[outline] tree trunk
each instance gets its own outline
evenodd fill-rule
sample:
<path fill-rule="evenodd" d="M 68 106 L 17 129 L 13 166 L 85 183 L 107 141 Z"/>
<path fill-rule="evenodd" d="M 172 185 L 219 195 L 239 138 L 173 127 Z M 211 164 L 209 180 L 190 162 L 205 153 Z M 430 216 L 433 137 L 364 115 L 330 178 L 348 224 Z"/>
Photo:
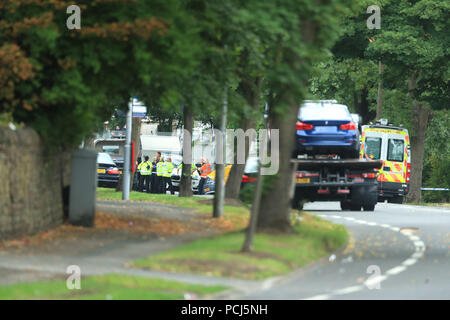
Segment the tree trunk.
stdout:
<path fill-rule="evenodd" d="M 179 190 L 179 197 L 188 197 L 192 196 L 191 168 L 192 162 L 192 155 L 191 151 L 192 147 L 193 116 L 193 113 L 190 107 L 184 105 L 183 112 L 184 131 L 183 136 L 183 162 L 182 173 Z"/>
<path fill-rule="evenodd" d="M 140 140 L 141 122 L 141 118 L 133 118 L 132 121 L 132 126 L 131 141 L 135 143 L 134 160 L 137 161 L 137 156 L 139 152 L 140 148 Z M 123 190 L 123 174 L 119 176 L 119 180 L 117 185 L 116 188 L 116 192 L 122 192 Z M 131 172 L 130 177 L 130 190 L 132 190 L 135 172 Z M 130 165 L 135 166 L 135 162 Z M 125 166 L 124 169 L 125 171 Z"/>
<path fill-rule="evenodd" d="M 369 94 L 368 88 L 363 88 L 363 89 L 359 91 L 355 91 L 354 94 L 355 109 L 356 113 L 360 115 L 362 118 L 362 122 L 363 124 L 367 123 L 371 120 L 373 119 L 374 114 L 369 109 L 368 92 Z M 360 100 L 359 102 L 358 96 L 359 94 Z"/>
<path fill-rule="evenodd" d="M 294 167 L 291 161 L 295 138 L 295 132 L 299 103 L 294 99 L 290 99 L 290 104 L 285 107 L 285 112 L 281 113 L 279 110 L 275 110 L 271 107 L 269 116 L 271 125 L 271 129 L 279 129 L 279 171 L 277 175 L 266 179 L 271 181 L 270 189 L 267 195 L 262 198 L 260 206 L 257 228 L 260 231 L 267 231 L 290 232 L 293 230 L 290 222 L 291 200 L 292 202 L 290 189 L 294 171 Z"/>
<path fill-rule="evenodd" d="M 294 232 L 291 223 L 290 215 L 292 206 L 292 187 L 295 167 L 291 160 L 295 145 L 296 127 L 297 118 L 300 101 L 298 95 L 291 92 L 287 87 L 279 102 L 283 104 L 269 101 L 269 121 L 271 130 L 279 129 L 279 170 L 276 176 L 268 176 L 265 180 L 270 178 L 270 189 L 266 195 L 261 200 L 257 226 L 258 231 L 266 230 L 270 230 L 278 232 Z M 307 42 L 314 42 L 317 27 L 314 21 L 301 22 L 302 37 L 302 41 Z M 296 55 L 287 54 L 283 58 L 284 62 L 299 73 L 306 71 L 298 66 L 302 58 Z M 307 83 L 302 83 L 306 87 Z"/>
<path fill-rule="evenodd" d="M 244 97 L 253 110 L 258 110 L 260 101 L 262 78 L 258 76 L 256 79 L 248 80 L 243 80 L 239 85 L 238 90 Z M 240 193 L 241 183 L 245 168 L 245 164 L 237 164 L 237 155 L 235 152 L 234 159 L 234 163 L 230 171 L 225 190 L 226 194 L 224 195 L 229 199 L 237 199 Z M 244 115 L 243 124 L 243 130 L 246 131 L 250 128 L 255 128 L 256 124 L 254 117 L 248 117 Z M 245 158 L 247 161 L 248 158 L 251 141 L 245 144 Z M 234 149 L 236 152 L 236 143 Z"/>
<path fill-rule="evenodd" d="M 381 61 L 379 61 L 379 73 L 378 88 L 377 105 L 376 118 L 377 120 L 381 119 L 382 115 L 382 111 L 383 91 L 383 82 L 382 75 L 384 67 Z"/>
<path fill-rule="evenodd" d="M 408 82 L 408 86 L 410 97 L 412 98 L 413 120 L 413 130 L 411 136 L 411 176 L 409 188 L 409 192 L 406 198 L 407 202 L 421 202 L 422 196 L 421 190 L 424 152 L 426 133 L 431 115 L 431 111 L 421 103 L 418 103 L 415 99 L 414 91 L 416 88 L 417 80 L 415 74 L 412 74 Z"/>
<path fill-rule="evenodd" d="M 231 168 L 225 189 L 225 194 L 226 198 L 231 199 L 238 199 L 240 192 L 242 177 L 244 173 L 245 168 L 245 164 L 237 164 L 237 156 L 236 151 L 234 157 L 234 162 Z M 255 127 L 255 120 L 245 119 L 244 121 L 244 125 L 242 129 L 245 131 L 249 128 Z M 249 142 L 245 144 L 245 159 L 247 160 L 248 158 L 250 146 L 251 141 L 247 141 Z M 237 150 L 236 143 L 234 150 Z"/>
<path fill-rule="evenodd" d="M 134 141 L 135 146 L 134 155 L 134 160 L 136 163 L 140 149 L 140 141 L 141 123 L 141 118 L 133 118 L 132 123 L 132 134 L 131 139 L 132 143 Z M 132 190 L 133 183 L 136 172 L 131 172 L 130 185 L 131 183 L 130 190 Z M 137 167 L 136 166 L 135 163 L 132 163 L 133 168 Z"/>
<path fill-rule="evenodd" d="M 261 175 L 261 169 L 259 166 L 258 171 L 255 192 L 252 203 L 250 218 L 249 224 L 247 230 L 245 241 L 242 248 L 242 252 L 249 252 L 253 251 L 253 240 L 257 222 L 258 220 L 259 206 L 260 206 L 262 191 L 263 181 L 263 177 L 265 177 Z"/>

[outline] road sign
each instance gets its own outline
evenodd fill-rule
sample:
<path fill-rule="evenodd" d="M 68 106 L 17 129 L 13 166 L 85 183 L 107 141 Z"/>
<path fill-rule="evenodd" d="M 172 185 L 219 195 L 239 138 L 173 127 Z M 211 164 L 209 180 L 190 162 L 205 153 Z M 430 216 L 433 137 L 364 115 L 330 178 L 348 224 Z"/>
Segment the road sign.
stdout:
<path fill-rule="evenodd" d="M 147 107 L 142 105 L 133 105 L 133 115 L 132 113 L 133 118 L 145 118 L 147 113 Z"/>

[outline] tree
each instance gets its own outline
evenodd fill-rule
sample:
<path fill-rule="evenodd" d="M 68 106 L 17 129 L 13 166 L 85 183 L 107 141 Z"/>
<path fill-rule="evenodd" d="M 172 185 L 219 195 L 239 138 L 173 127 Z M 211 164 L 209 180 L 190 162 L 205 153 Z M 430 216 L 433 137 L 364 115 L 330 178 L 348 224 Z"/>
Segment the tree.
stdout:
<path fill-rule="evenodd" d="M 278 5 L 276 13 L 272 15 L 271 23 L 277 23 L 282 32 L 276 35 L 276 41 L 270 51 L 271 69 L 267 76 L 267 86 L 269 90 L 268 102 L 269 106 L 269 120 L 271 129 L 279 129 L 279 173 L 274 177 L 270 177 L 271 183 L 269 192 L 261 201 L 258 224 L 258 230 L 272 230 L 285 232 L 292 230 L 290 219 L 291 203 L 291 194 L 294 170 L 291 160 L 295 139 L 295 127 L 299 105 L 306 95 L 309 79 L 315 65 L 327 56 L 326 48 L 330 48 L 338 35 L 335 26 L 339 23 L 340 14 L 344 13 L 354 5 L 349 1 L 335 1 L 327 5 L 322 5 L 309 1 L 283 1 L 282 6 Z"/>
<path fill-rule="evenodd" d="M 376 58 L 405 76 L 405 85 L 409 96 L 412 115 L 411 146 L 411 182 L 407 200 L 411 202 L 421 202 L 421 193 L 424 151 L 428 124 L 432 116 L 433 109 L 441 108 L 443 100 L 448 99 L 449 76 L 448 71 L 449 53 L 446 49 L 450 43 L 450 25 L 448 21 L 450 10 L 450 5 L 446 2 L 435 0 L 410 1 L 405 0 L 401 1 L 392 1 L 385 5 L 383 13 L 384 21 L 384 26 L 367 49 L 367 56 Z"/>
<path fill-rule="evenodd" d="M 312 92 L 322 98 L 334 97 L 348 105 L 363 116 L 364 122 L 371 121 L 375 117 L 376 83 L 381 80 L 376 74 L 375 63 L 383 60 L 383 118 L 387 118 L 391 123 L 402 124 L 409 130 L 411 137 L 412 174 L 408 201 L 420 201 L 421 195 L 420 188 L 422 184 L 424 151 L 427 143 L 426 134 L 428 125 L 433 113 L 447 105 L 449 100 L 448 87 L 448 54 L 445 50 L 449 43 L 448 3 L 440 1 L 405 1 L 376 2 L 381 7 L 382 24 L 380 30 L 370 30 L 365 27 L 365 7 L 373 2 L 360 2 L 359 14 L 347 16 L 342 22 L 343 34 L 333 48 L 333 59 L 321 68 L 321 73 L 313 79 Z M 351 101 L 352 91 L 361 98 L 364 108 L 358 108 L 358 100 Z"/>
<path fill-rule="evenodd" d="M 61 162 L 67 163 L 63 151 L 69 152 L 103 125 L 103 121 L 110 119 L 116 107 L 126 110 L 129 97 L 151 92 L 154 98 L 162 101 L 171 96 L 176 71 L 195 66 L 195 59 L 179 46 L 189 48 L 189 37 L 183 38 L 180 25 L 190 18 L 179 7 L 179 2 L 170 0 L 152 1 L 125 1 L 119 0 L 81 1 L 82 25 L 81 30 L 68 30 L 66 26 L 66 1 L 52 0 L 33 1 L 19 0 L 8 0 L 0 2 L 0 113 L 5 112 L 12 116 L 12 120 L 33 127 L 44 140 L 46 148 L 52 151 L 52 157 L 61 158 Z M 54 176 L 48 181 L 64 181 L 59 177 L 63 173 L 56 169 L 45 171 Z"/>
<path fill-rule="evenodd" d="M 0 26 L 1 56 L 15 56 L 14 61 L 2 60 L 2 71 L 4 63 L 9 63 L 6 68 L 17 71 L 12 74 L 6 74 L 8 86 L 0 95 L 1 108 L 12 113 L 14 120 L 27 124 L 36 129 L 50 146 L 70 148 L 79 144 L 86 135 L 98 124 L 111 117 L 116 105 L 126 106 L 131 92 L 124 82 L 133 87 L 137 65 L 132 63 L 123 64 L 123 61 L 134 61 L 136 47 L 153 37 L 160 37 L 167 31 L 168 25 L 163 19 L 153 17 L 149 13 L 136 10 L 140 3 L 113 1 L 103 2 L 101 8 L 95 3 L 81 5 L 83 16 L 83 27 L 79 30 L 68 30 L 66 26 L 66 1 L 45 1 L 35 2 L 10 0 L 1 2 L 0 11 L 3 20 Z"/>

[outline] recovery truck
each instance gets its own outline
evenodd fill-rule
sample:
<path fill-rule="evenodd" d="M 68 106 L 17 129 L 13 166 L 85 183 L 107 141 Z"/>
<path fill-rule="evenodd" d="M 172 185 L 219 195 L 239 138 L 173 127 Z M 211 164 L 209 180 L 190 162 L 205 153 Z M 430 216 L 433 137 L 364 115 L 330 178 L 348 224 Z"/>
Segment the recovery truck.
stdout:
<path fill-rule="evenodd" d="M 392 126 L 386 119 L 382 119 L 373 124 L 362 126 L 360 159 L 335 159 L 312 158 L 291 160 L 296 165 L 295 188 L 293 202 L 293 208 L 300 208 L 303 201 L 340 201 L 341 209 L 356 211 L 373 211 L 377 202 L 402 203 L 403 197 L 408 193 L 411 167 L 410 144 L 408 130 L 404 128 Z"/>
<path fill-rule="evenodd" d="M 344 210 L 361 211 L 361 207 L 365 211 L 373 211 L 378 200 L 378 192 L 377 169 L 381 169 L 382 161 L 378 160 L 354 159 L 321 159 L 316 157 L 307 159 L 293 159 L 292 161 L 296 167 L 295 185 L 293 201 L 293 207 L 300 210 L 303 202 L 324 201 L 340 201 L 341 209 Z"/>

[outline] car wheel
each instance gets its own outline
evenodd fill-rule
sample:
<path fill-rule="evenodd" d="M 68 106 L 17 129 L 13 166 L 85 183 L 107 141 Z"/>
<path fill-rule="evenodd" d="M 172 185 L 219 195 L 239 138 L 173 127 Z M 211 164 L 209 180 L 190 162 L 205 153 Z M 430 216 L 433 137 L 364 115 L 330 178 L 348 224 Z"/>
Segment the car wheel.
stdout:
<path fill-rule="evenodd" d="M 353 211 L 361 211 L 361 205 L 357 205 L 351 204 L 350 206 L 350 210 Z"/>
<path fill-rule="evenodd" d="M 375 205 L 364 205 L 363 208 L 364 211 L 374 211 L 375 207 Z"/>

